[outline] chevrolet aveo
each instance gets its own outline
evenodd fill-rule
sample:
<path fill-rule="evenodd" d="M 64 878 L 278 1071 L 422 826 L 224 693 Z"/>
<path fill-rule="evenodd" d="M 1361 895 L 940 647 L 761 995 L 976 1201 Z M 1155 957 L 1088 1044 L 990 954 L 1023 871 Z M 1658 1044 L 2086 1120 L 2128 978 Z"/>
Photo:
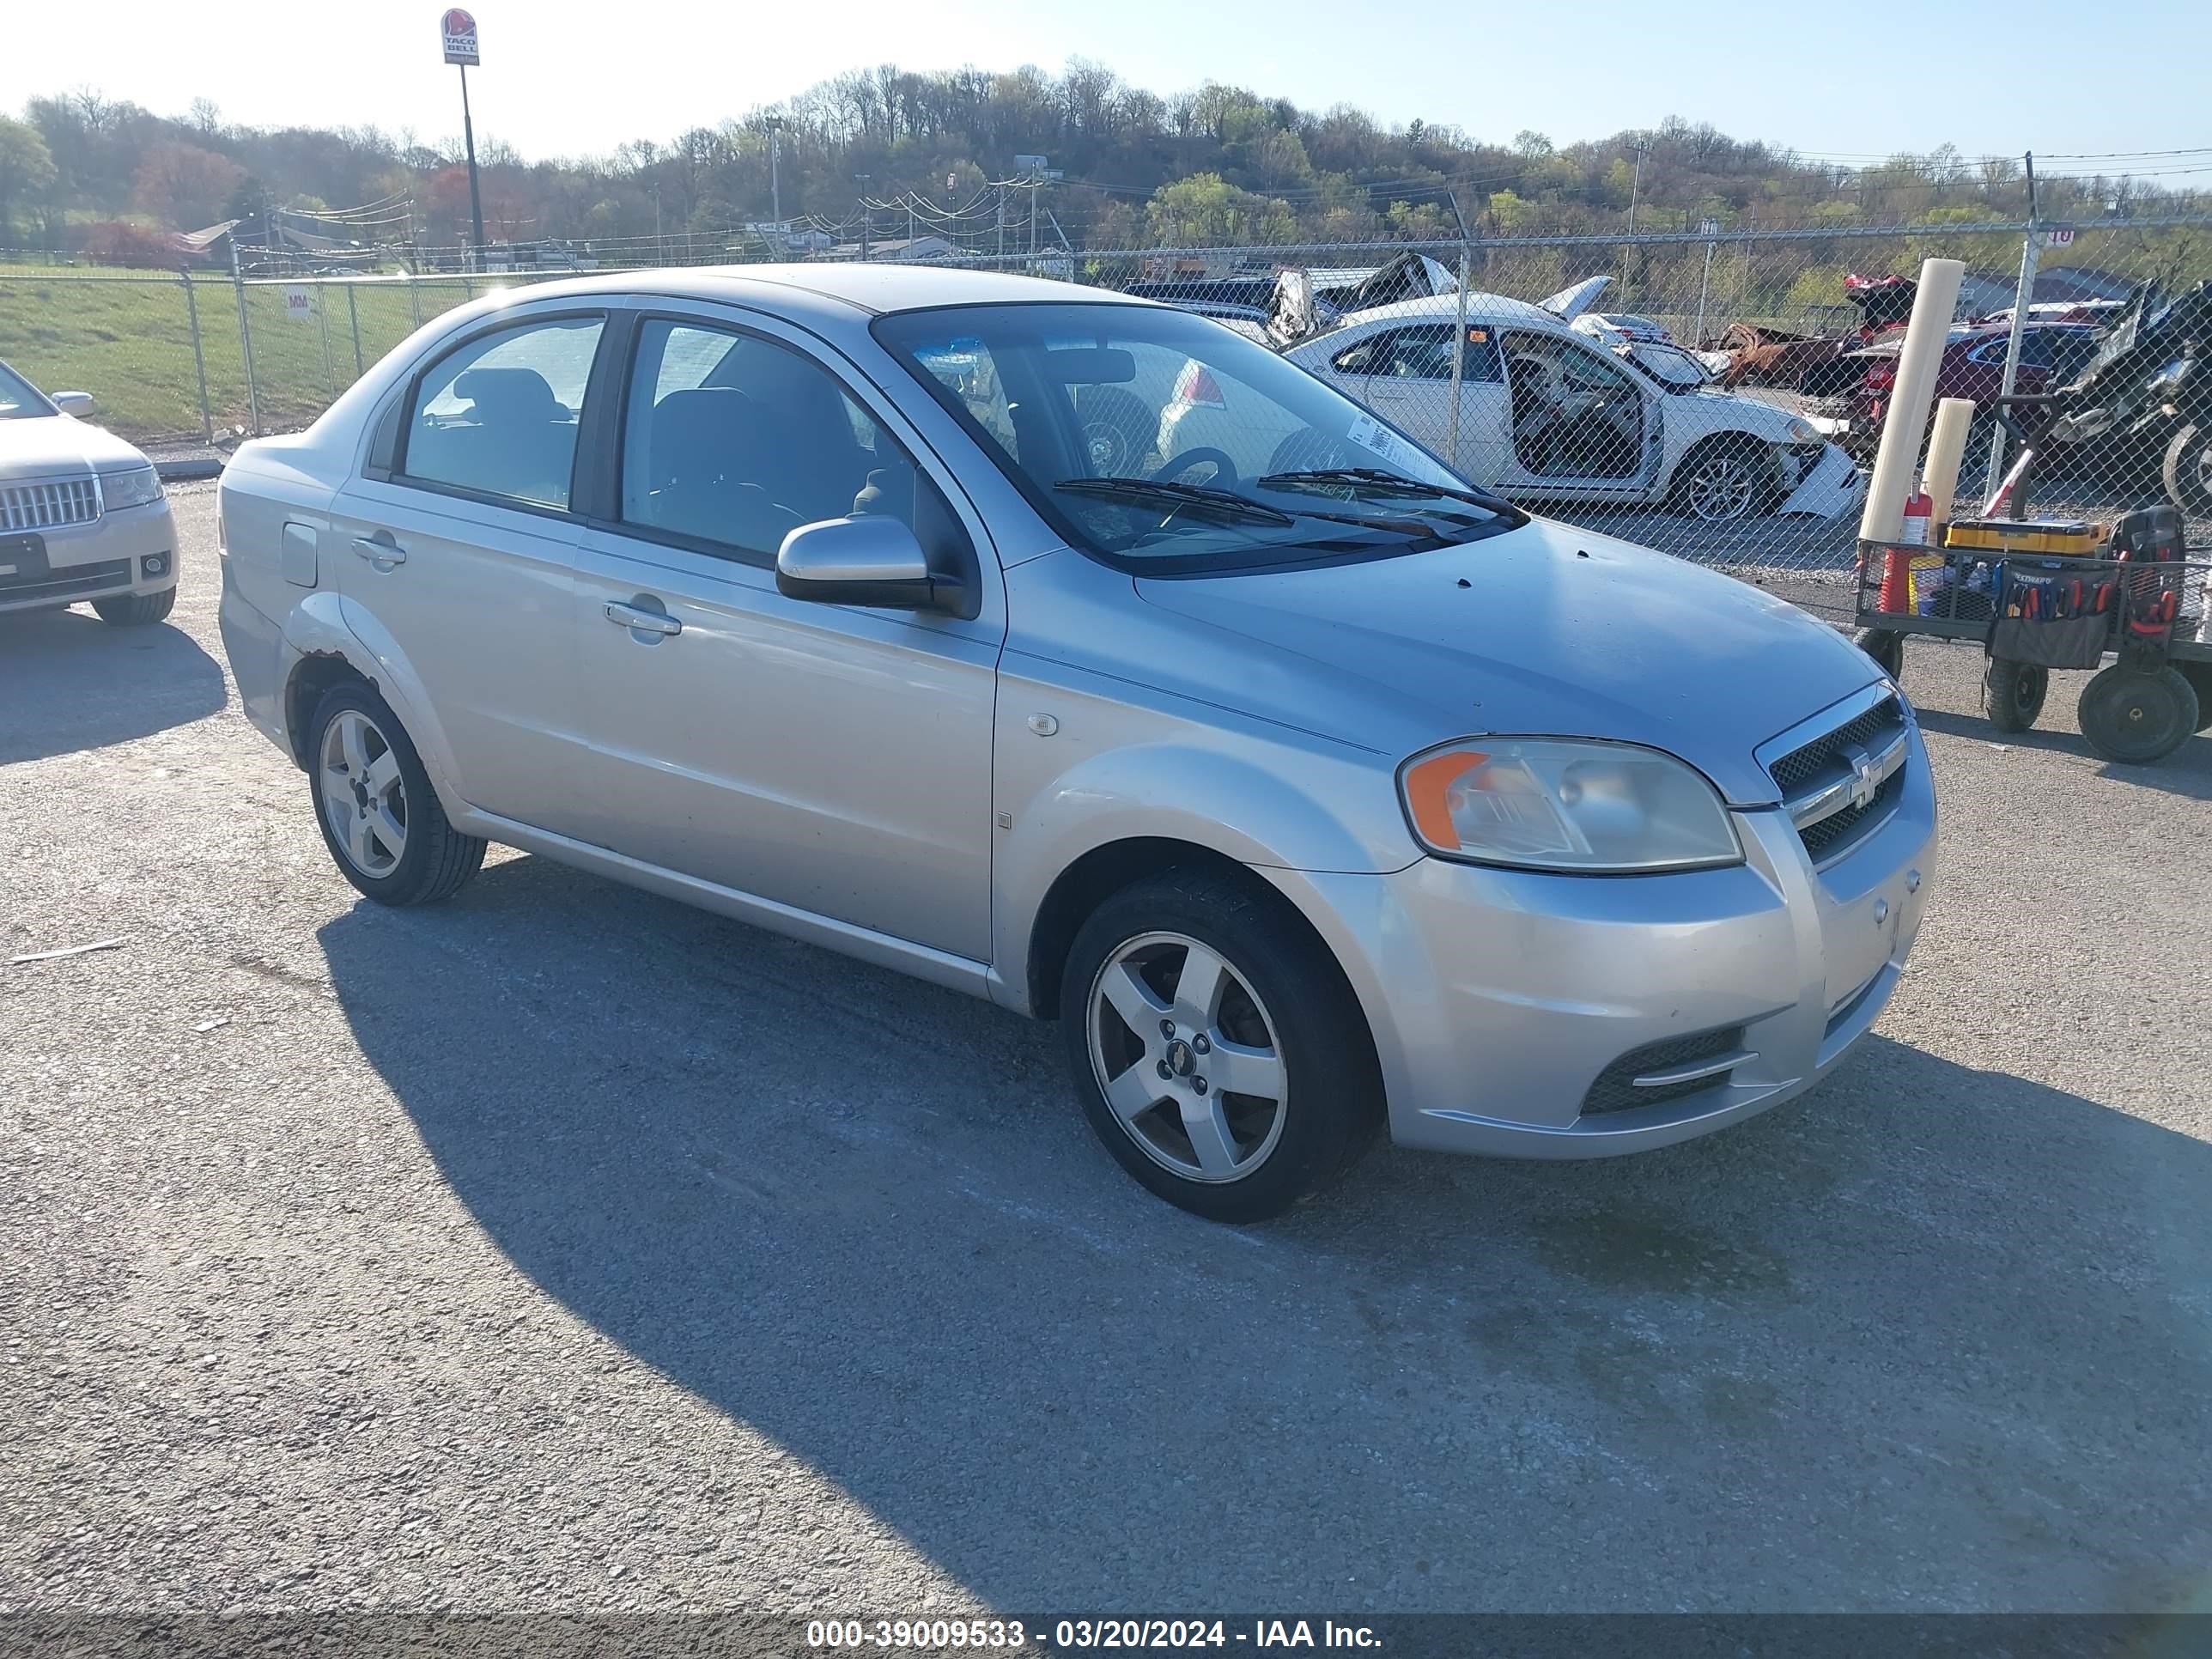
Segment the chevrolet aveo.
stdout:
<path fill-rule="evenodd" d="M 1040 281 L 950 270 L 818 264 L 584 279 L 496 296 L 438 319 L 371 371 L 306 434 L 243 446 L 222 480 L 223 638 L 248 714 L 306 771 L 314 811 L 339 871 L 370 899 L 405 905 L 452 896 L 495 840 L 1060 1021 L 1077 1093 L 1103 1144 L 1152 1191 L 1207 1217 L 1261 1218 L 1322 1190 L 1384 1129 L 1412 1147 L 1550 1158 L 1630 1152 L 1718 1129 L 1808 1088 L 1870 1027 L 1891 994 L 1931 890 L 1936 805 L 1914 712 L 1870 659 L 1824 625 L 1730 578 L 1524 514 L 1468 484 L 1389 425 L 1250 340 L 1178 310 Z M 1193 363 L 1251 417 L 1178 448 L 1168 416 Z M 1162 436 L 1135 457 L 1124 439 L 1133 398 Z"/>

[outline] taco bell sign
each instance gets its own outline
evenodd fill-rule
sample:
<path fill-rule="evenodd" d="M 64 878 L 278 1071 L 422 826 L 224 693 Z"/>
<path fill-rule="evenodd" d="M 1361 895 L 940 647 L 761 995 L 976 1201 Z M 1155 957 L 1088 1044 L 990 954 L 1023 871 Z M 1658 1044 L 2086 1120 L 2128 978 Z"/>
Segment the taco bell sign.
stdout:
<path fill-rule="evenodd" d="M 445 11 L 441 20 L 444 61 L 448 64 L 477 65 L 480 64 L 477 24 L 472 15 L 465 10 L 456 8 Z"/>

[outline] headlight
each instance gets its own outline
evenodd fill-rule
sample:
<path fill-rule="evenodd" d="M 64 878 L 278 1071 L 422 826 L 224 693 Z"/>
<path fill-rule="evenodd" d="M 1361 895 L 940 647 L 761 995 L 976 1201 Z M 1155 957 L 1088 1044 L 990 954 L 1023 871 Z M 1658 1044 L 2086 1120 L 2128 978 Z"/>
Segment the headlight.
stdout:
<path fill-rule="evenodd" d="M 163 488 L 155 466 L 149 465 L 100 475 L 103 503 L 109 511 L 148 504 L 162 498 Z"/>
<path fill-rule="evenodd" d="M 1792 417 L 1787 428 L 1791 442 L 1801 444 L 1820 443 L 1824 441 L 1822 434 L 1808 422 L 1801 417 Z"/>
<path fill-rule="evenodd" d="M 1743 858 L 1734 821 L 1711 783 L 1688 765 L 1659 751 L 1629 744 L 1575 739 L 1503 738 L 1455 743 L 1413 758 L 1400 771 L 1401 794 L 1409 823 L 1420 842 L 1438 856 L 1473 862 L 1564 872 L 1616 873 L 1673 871 L 1737 864 Z"/>

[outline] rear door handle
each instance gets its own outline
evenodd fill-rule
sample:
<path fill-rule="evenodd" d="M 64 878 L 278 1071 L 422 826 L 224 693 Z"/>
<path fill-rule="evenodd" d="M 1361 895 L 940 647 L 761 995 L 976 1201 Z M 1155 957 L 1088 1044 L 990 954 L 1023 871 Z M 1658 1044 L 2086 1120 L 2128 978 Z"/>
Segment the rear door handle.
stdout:
<path fill-rule="evenodd" d="M 394 542 L 372 536 L 353 538 L 351 546 L 356 553 L 380 569 L 388 568 L 406 562 L 406 552 Z"/>
<path fill-rule="evenodd" d="M 607 621 L 627 629 L 672 636 L 682 633 L 683 625 L 678 619 L 662 612 L 622 602 L 607 601 L 604 609 Z"/>

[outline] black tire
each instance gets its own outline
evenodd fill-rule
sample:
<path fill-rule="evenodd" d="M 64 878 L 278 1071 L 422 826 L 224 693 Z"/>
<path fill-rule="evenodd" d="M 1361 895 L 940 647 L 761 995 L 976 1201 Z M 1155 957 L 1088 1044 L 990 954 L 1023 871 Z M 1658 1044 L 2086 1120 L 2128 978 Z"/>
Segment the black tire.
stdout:
<path fill-rule="evenodd" d="M 1773 459 L 1766 447 L 1741 435 L 1724 434 L 1701 441 L 1683 458 L 1668 484 L 1668 504 L 1669 511 L 1707 523 L 1729 524 L 1772 514 L 1781 499 Z M 1729 465 L 1745 475 L 1741 505 L 1721 514 L 1696 505 L 1701 479 L 1709 466 Z"/>
<path fill-rule="evenodd" d="M 1905 635 L 1899 631 L 1866 626 L 1857 630 L 1854 636 L 1854 643 L 1874 660 L 1893 680 L 1901 682 Z"/>
<path fill-rule="evenodd" d="M 93 610 L 103 622 L 118 626 L 143 626 L 160 622 L 172 613 L 177 592 L 174 586 L 155 593 L 119 595 L 91 600 Z"/>
<path fill-rule="evenodd" d="M 1264 1220 L 1310 1200 L 1340 1179 L 1370 1146 L 1385 1119 L 1381 1074 L 1364 1014 L 1336 963 L 1282 899 L 1204 872 L 1171 872 L 1133 884 L 1106 900 L 1081 927 L 1070 947 L 1062 977 L 1060 1016 L 1074 1086 L 1096 1133 L 1126 1170 L 1156 1194 L 1206 1219 L 1238 1224 Z M 1109 1103 L 1092 1056 L 1091 1006 L 1102 972 L 1135 942 L 1162 933 L 1182 936 L 1216 953 L 1234 976 L 1247 982 L 1283 1077 L 1279 1131 L 1251 1171 L 1232 1179 L 1209 1181 L 1181 1176 L 1139 1144 L 1139 1129 L 1126 1126 Z M 1176 1090 L 1203 1089 L 1203 1074 L 1174 1080 Z"/>
<path fill-rule="evenodd" d="M 1983 706 L 1985 715 L 1997 731 L 2010 733 L 2024 732 L 2033 727 L 2048 694 L 2048 669 L 1992 657 L 1986 668 L 1983 689 Z"/>
<path fill-rule="evenodd" d="M 2212 514 L 2212 427 L 2190 424 L 2179 429 L 2166 447 L 2160 476 L 2169 501 L 2185 513 L 2199 515 Z"/>
<path fill-rule="evenodd" d="M 460 890 L 481 869 L 487 842 L 454 830 L 446 816 L 411 739 L 387 703 L 366 683 L 348 680 L 334 686 L 319 701 L 310 721 L 307 771 L 315 818 L 338 871 L 366 897 L 387 906 L 404 907 L 444 901 Z M 404 846 L 388 870 L 375 873 L 363 868 L 337 838 L 327 811 L 322 772 L 334 722 L 349 712 L 368 717 L 396 762 L 404 807 Z"/>
<path fill-rule="evenodd" d="M 2189 682 L 2198 699 L 2198 717 L 2196 728 L 2199 732 L 2212 728 L 2212 662 L 2188 661 L 2172 664 L 2173 670 Z"/>
<path fill-rule="evenodd" d="M 2129 764 L 2150 764 L 2166 757 L 2201 728 L 2198 696 L 2190 680 L 2169 665 L 2147 672 L 2116 664 L 2094 675 L 2083 690 L 2076 712 L 2081 731 L 2098 756 L 2110 762 Z"/>

